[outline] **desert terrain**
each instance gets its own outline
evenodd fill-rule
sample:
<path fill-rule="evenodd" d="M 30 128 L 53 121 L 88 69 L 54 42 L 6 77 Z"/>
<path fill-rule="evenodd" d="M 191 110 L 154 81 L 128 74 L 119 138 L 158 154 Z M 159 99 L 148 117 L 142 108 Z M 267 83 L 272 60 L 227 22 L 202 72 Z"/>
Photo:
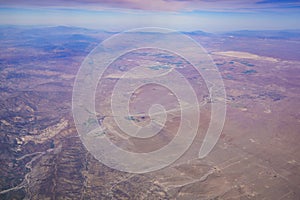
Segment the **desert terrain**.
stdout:
<path fill-rule="evenodd" d="M 181 120 L 180 115 L 179 103 L 172 91 L 157 84 L 148 84 L 137 89 L 130 97 L 130 116 L 116 116 L 124 118 L 130 123 L 146 126 L 152 121 L 147 113 L 152 104 L 162 104 L 167 111 L 166 122 L 161 132 L 147 140 L 127 136 L 119 130 L 110 107 L 110 100 L 114 86 L 120 79 L 124 79 L 123 74 L 137 65 L 143 67 L 146 73 L 155 76 L 163 76 L 176 70 L 185 77 L 195 90 L 200 108 L 199 130 L 195 140 L 187 152 L 178 160 L 170 166 L 157 171 L 143 174 L 126 173 L 108 167 L 98 161 L 84 146 L 76 129 L 72 113 L 72 99 L 73 85 L 80 66 L 86 56 L 103 40 L 114 34 L 110 32 L 72 27 L 38 27 L 0 26 L 0 75 L 1 79 L 0 88 L 0 199 L 197 199 L 250 199 L 295 200 L 300 198 L 300 113 L 300 82 L 300 37 L 277 34 L 270 32 L 261 37 L 262 33 L 237 32 L 218 34 L 203 34 L 203 32 L 189 32 L 185 33 L 201 44 L 212 58 L 222 77 L 225 85 L 227 110 L 225 124 L 217 144 L 207 157 L 199 159 L 197 155 L 210 120 L 211 102 L 209 95 L 210 85 L 206 85 L 203 79 L 187 61 L 167 51 L 148 49 L 143 49 L 130 52 L 116 60 L 105 73 L 98 86 L 96 93 L 96 110 L 97 122 L 106 128 L 104 134 L 115 144 L 129 151 L 138 152 L 151 152 L 168 144 L 174 137 Z M 131 74 L 124 78 L 133 80 L 144 78 L 137 75 Z M 187 110 L 194 105 L 185 105 Z M 206 70 L 204 65 L 201 70 Z"/>

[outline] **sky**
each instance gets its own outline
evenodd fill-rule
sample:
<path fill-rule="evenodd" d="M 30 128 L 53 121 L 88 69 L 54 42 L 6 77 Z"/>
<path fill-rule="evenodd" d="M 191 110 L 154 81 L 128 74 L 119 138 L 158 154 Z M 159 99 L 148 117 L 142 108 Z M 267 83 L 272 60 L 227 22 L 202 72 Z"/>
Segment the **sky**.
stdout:
<path fill-rule="evenodd" d="M 55 26 L 59 25 L 74 26 L 112 31 L 121 31 L 133 28 L 146 27 L 157 27 L 168 28 L 183 31 L 191 31 L 200 30 L 210 32 L 222 32 L 238 30 L 273 30 L 300 29 L 300 1 L 290 0 L 53 0 L 49 1 L 37 0 L 0 0 L 0 24 L 5 25 L 40 25 Z"/>

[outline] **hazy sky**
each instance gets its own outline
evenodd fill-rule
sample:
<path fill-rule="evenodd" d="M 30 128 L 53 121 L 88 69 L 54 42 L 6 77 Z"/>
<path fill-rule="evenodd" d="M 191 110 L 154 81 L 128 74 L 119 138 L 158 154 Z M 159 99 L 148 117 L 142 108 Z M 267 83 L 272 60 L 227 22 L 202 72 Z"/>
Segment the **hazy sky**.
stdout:
<path fill-rule="evenodd" d="M 0 0 L 0 24 L 33 25 L 66 25 L 117 31 L 132 28 L 151 26 L 168 28 L 186 31 L 195 30 L 202 30 L 212 32 L 220 31 L 243 30 L 247 29 L 249 30 L 258 29 L 262 30 L 273 29 L 300 29 L 300 1 L 290 0 L 203 0 L 116 0 L 112 1 L 108 0 L 54 0 L 50 1 L 36 0 Z"/>

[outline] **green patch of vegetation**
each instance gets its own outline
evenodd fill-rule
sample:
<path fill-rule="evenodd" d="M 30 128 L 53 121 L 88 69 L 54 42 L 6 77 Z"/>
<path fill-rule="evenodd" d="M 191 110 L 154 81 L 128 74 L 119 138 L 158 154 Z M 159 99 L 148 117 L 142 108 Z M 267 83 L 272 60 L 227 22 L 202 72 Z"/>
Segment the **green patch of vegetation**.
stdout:
<path fill-rule="evenodd" d="M 171 59 L 176 58 L 174 56 L 161 53 L 157 53 L 159 54 L 154 54 L 154 56 L 167 59 Z"/>
<path fill-rule="evenodd" d="M 93 125 L 98 123 L 97 120 L 93 119 L 94 118 L 89 118 L 85 123 L 84 121 L 84 126 L 88 128 L 92 126 Z"/>
<path fill-rule="evenodd" d="M 241 73 L 245 74 L 253 74 L 257 73 L 257 71 L 252 69 L 250 70 L 246 70 Z"/>
<path fill-rule="evenodd" d="M 139 122 L 140 120 L 132 116 L 128 116 L 124 118 L 131 121 L 134 121 Z"/>
<path fill-rule="evenodd" d="M 234 78 L 231 74 L 228 74 L 228 76 L 227 74 L 225 78 L 231 80 L 235 79 Z"/>
<path fill-rule="evenodd" d="M 223 66 L 225 63 L 216 63 L 216 66 L 219 67 Z"/>
<path fill-rule="evenodd" d="M 106 132 L 104 131 L 100 132 L 98 132 L 94 133 L 94 137 L 100 137 L 106 134 Z"/>
<path fill-rule="evenodd" d="M 166 69 L 170 69 L 170 67 L 169 66 L 159 65 L 157 66 L 152 66 L 148 68 L 154 70 Z"/>
<path fill-rule="evenodd" d="M 240 63 L 249 67 L 254 67 L 255 65 L 250 63 L 246 61 L 241 61 Z"/>

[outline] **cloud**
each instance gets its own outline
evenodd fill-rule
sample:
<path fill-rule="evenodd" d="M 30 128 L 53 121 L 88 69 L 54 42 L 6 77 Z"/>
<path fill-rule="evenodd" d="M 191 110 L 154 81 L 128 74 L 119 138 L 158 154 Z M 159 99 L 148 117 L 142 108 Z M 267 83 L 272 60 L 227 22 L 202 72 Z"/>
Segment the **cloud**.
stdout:
<path fill-rule="evenodd" d="M 17 7 L 48 7 L 71 8 L 86 8 L 94 10 L 99 10 L 115 8 L 120 9 L 148 10 L 153 11 L 246 11 L 266 9 L 276 9 L 280 10 L 282 8 L 299 8 L 300 4 L 299 1 L 293 0 L 289 0 L 285 1 L 281 0 L 150 0 L 146 1 L 142 0 L 78 0 L 53 0 L 49 1 L 37 0 L 9 0 L 11 1 L 4 0 L 0 0 L 0 6 Z"/>
<path fill-rule="evenodd" d="M 107 0 L 71 0 L 73 1 L 65 0 L 53 0 L 49 1 L 35 0 L 29 0 L 25 1 L 21 0 L 12 0 L 8 1 L 4 0 L 0 0 L 0 6 L 11 7 L 48 7 L 71 8 L 88 8 L 94 10 L 100 10 L 110 8 L 136 9 L 139 10 L 154 10 L 161 11 L 159 10 L 174 11 L 184 9 L 186 2 L 179 1 L 175 0 L 152 0 L 147 2 L 139 0 L 113 0 L 115 1 Z"/>

